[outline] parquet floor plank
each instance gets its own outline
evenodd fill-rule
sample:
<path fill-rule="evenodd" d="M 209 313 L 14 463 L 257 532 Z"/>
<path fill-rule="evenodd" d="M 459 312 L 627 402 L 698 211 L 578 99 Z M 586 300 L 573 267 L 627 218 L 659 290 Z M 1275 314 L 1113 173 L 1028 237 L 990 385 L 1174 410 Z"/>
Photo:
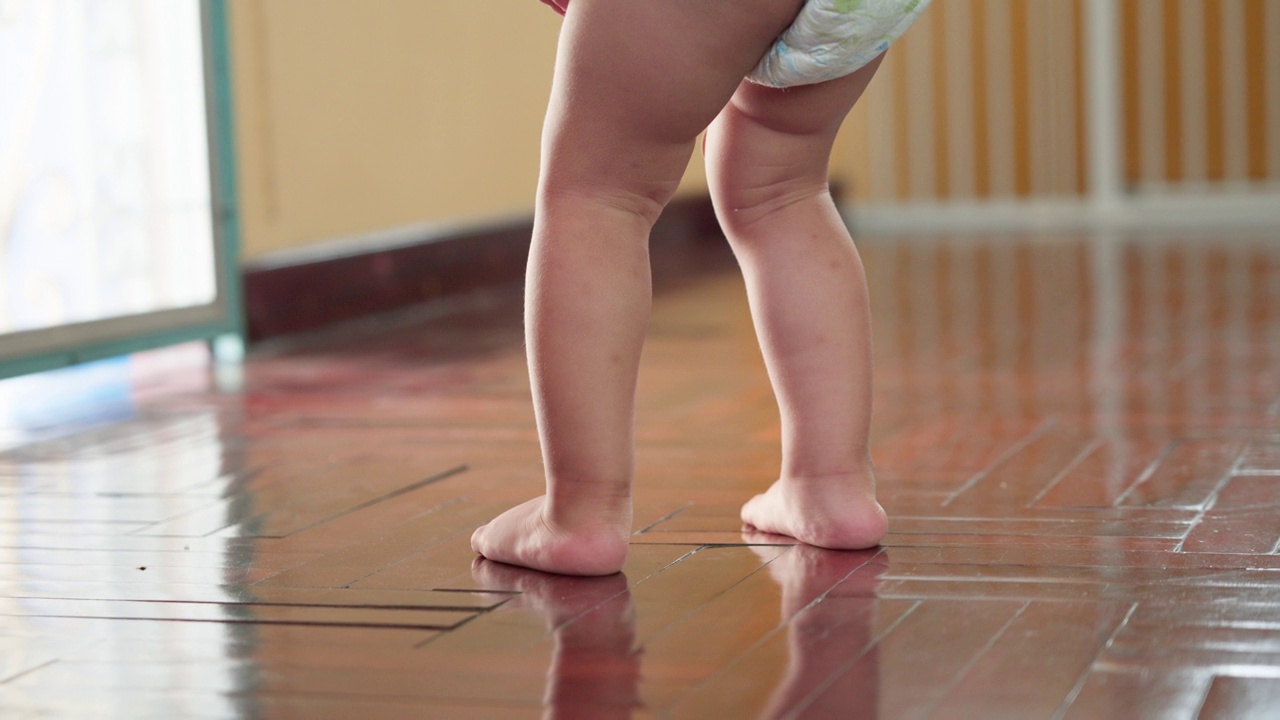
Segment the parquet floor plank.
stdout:
<path fill-rule="evenodd" d="M 1123 625 L 1133 606 L 1106 602 L 1049 603 L 1031 602 L 1003 631 L 929 711 L 931 716 L 942 718 L 980 717 L 984 712 L 978 709 L 988 703 L 996 703 L 1011 717 L 1049 717 L 1066 704 L 1070 693 L 1117 630 Z"/>
<path fill-rule="evenodd" d="M 1211 718 L 1230 718 L 1234 720 L 1259 720 L 1273 716 L 1272 708 L 1280 704 L 1280 678 L 1259 678 L 1224 676 L 1218 676 L 1213 679 L 1204 702 L 1197 717 L 1207 720 Z"/>
<path fill-rule="evenodd" d="M 1208 673 L 1180 670 L 1154 673 L 1135 668 L 1131 669 L 1095 671 L 1091 673 L 1065 714 L 1063 720 L 1089 720 L 1096 718 L 1194 717 L 1202 703 L 1212 678 Z"/>
<path fill-rule="evenodd" d="M 880 548 L 849 553 L 823 550 L 742 528 L 738 508 L 779 473 L 781 426 L 751 325 L 743 283 L 719 238 L 658 259 L 654 309 L 639 385 L 634 536 L 624 573 L 597 579 L 558 577 L 475 559 L 471 530 L 541 488 L 539 451 L 522 344 L 519 288 L 502 289 L 446 312 L 375 322 L 256 349 L 235 378 L 190 351 L 85 402 L 58 374 L 0 382 L 0 717 L 101 718 L 593 717 L 1166 718 L 1280 717 L 1280 303 L 1280 244 L 1265 234 L 1232 239 L 1120 236 L 1102 244 L 1080 236 L 859 239 L 873 303 L 876 373 L 872 451 L 891 530 Z M 85 413 L 34 426 L 5 411 L 6 397 L 25 403 L 56 400 Z"/>

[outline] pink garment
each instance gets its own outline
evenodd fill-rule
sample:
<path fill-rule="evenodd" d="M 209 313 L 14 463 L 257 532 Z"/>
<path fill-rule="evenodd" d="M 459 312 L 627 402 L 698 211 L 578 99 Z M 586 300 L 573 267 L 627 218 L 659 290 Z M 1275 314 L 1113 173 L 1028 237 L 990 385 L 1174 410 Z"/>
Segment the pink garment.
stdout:
<path fill-rule="evenodd" d="M 569 0 L 540 0 L 545 4 L 549 5 L 559 13 L 564 16 Z"/>

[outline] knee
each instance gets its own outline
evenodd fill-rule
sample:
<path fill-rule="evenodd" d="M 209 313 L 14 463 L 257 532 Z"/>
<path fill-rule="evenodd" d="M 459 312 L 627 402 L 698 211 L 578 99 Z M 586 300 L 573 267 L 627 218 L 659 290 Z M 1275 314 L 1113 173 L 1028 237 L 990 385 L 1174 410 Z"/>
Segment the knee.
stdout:
<path fill-rule="evenodd" d="M 538 192 L 539 213 L 553 212 L 560 207 L 572 212 L 575 207 L 587 206 L 615 211 L 637 218 L 651 228 L 675 193 L 679 182 L 665 181 L 648 181 L 629 178 L 624 181 L 612 182 L 605 180 L 584 180 L 583 178 L 546 173 L 540 180 Z"/>
<path fill-rule="evenodd" d="M 730 106 L 708 131 L 706 151 L 709 187 L 721 225 L 731 240 L 745 235 L 763 220 L 792 205 L 828 195 L 827 173 L 830 142 L 820 134 L 789 134 L 768 127 Z"/>
<path fill-rule="evenodd" d="M 803 203 L 811 203 L 829 198 L 829 189 L 825 179 L 786 178 L 764 184 L 736 182 L 731 178 L 712 183 L 712 199 L 721 228 L 732 243 L 760 235 L 759 228 L 773 218 L 781 217 L 780 213 Z"/>

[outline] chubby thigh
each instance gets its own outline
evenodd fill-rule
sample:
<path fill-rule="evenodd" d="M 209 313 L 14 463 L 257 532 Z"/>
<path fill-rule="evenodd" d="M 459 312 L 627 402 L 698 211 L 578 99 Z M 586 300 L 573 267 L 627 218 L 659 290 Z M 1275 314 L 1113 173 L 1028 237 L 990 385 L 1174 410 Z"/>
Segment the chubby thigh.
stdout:
<path fill-rule="evenodd" d="M 574 0 L 561 35 L 551 101 L 544 133 L 543 190 L 618 190 L 665 203 L 688 161 L 694 139 L 717 115 L 780 32 L 792 22 L 803 0 Z"/>

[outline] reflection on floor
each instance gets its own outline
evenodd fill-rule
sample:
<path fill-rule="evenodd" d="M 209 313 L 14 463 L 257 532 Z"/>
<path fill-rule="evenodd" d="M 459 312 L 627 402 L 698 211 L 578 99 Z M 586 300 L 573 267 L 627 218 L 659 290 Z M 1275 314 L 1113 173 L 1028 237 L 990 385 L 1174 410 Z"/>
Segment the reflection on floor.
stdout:
<path fill-rule="evenodd" d="M 774 478 L 779 430 L 738 278 L 718 244 L 671 264 L 686 270 L 662 280 L 642 375 L 636 533 L 625 576 L 573 580 L 472 560 L 469 530 L 539 487 L 536 442 L 521 351 L 518 296 L 502 295 L 449 314 L 413 314 L 256 355 L 239 376 L 208 380 L 207 368 L 116 369 L 114 386 L 58 417 L 39 411 L 67 375 L 6 384 L 10 419 L 0 431 L 0 710 L 5 717 L 675 717 L 1023 718 L 1276 717 L 1280 709 L 1280 242 L 1262 237 L 1209 240 L 1114 238 L 868 240 L 860 244 L 872 276 L 878 376 L 874 452 L 894 530 L 879 551 L 834 553 L 740 533 L 738 504 Z"/>

